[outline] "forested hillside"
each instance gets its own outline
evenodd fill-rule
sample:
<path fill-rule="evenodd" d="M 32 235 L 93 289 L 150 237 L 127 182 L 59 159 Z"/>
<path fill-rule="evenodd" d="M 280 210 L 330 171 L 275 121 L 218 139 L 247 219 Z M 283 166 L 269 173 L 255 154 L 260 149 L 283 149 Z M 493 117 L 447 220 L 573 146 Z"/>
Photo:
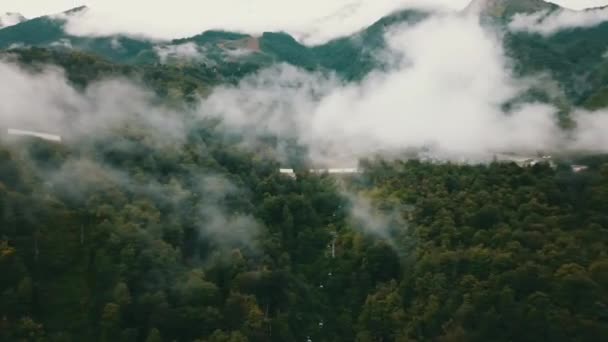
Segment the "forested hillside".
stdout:
<path fill-rule="evenodd" d="M 608 215 L 608 163 L 576 174 L 568 166 L 521 168 L 512 163 L 481 166 L 434 165 L 417 162 L 363 161 L 364 175 L 338 179 L 328 176 L 300 173 L 295 180 L 278 173 L 278 164 L 222 141 L 213 125 L 202 123 L 191 132 L 183 148 L 155 147 L 131 134 L 78 147 L 31 141 L 18 148 L 3 146 L 0 176 L 0 204 L 2 211 L 0 264 L 4 275 L 1 282 L 2 336 L 4 340 L 51 341 L 304 341 L 431 341 L 594 341 L 608 332 Z M 371 199 L 372 206 L 365 219 L 349 215 L 351 206 L 359 206 L 357 197 Z"/>
<path fill-rule="evenodd" d="M 58 17 L 39 17 L 0 30 L 0 72 L 6 72 L 0 121 L 0 341 L 71 342 L 89 341 L 188 342 L 287 342 L 291 341 L 424 342 L 602 341 L 608 334 L 608 156 L 564 149 L 552 157 L 539 154 L 522 163 L 512 151 L 503 151 L 518 163 L 497 159 L 477 164 L 429 158 L 422 162 L 418 150 L 431 151 L 425 135 L 399 140 L 392 130 L 386 139 L 401 148 L 359 159 L 357 172 L 331 174 L 313 171 L 319 166 L 302 126 L 278 123 L 274 112 L 315 116 L 320 94 L 333 86 L 325 113 L 347 108 L 355 122 L 358 108 L 341 105 L 342 101 L 365 98 L 372 120 L 362 120 L 364 128 L 386 118 L 378 113 L 403 105 L 403 112 L 385 125 L 407 125 L 399 118 L 426 112 L 420 102 L 370 96 L 376 89 L 393 92 L 384 82 L 365 83 L 366 77 L 390 78 L 391 60 L 377 54 L 389 48 L 385 36 L 401 25 L 415 25 L 431 14 L 407 9 L 388 15 L 362 31 L 318 46 L 306 46 L 285 32 L 267 32 L 259 36 L 212 30 L 162 43 L 122 36 L 92 38 L 69 36 Z M 505 116 L 525 120 L 509 110 L 526 101 L 541 112 L 549 102 L 565 122 L 578 109 L 597 110 L 608 107 L 608 23 L 560 31 L 552 35 L 506 30 L 506 22 L 515 14 L 558 8 L 537 0 L 493 1 L 479 20 L 487 31 L 482 40 L 503 39 L 509 82 L 536 80 L 513 102 L 463 106 L 467 110 L 503 108 Z M 468 84 L 492 100 L 492 79 L 501 87 L 503 65 L 499 63 L 489 81 L 464 77 L 456 69 L 468 63 L 448 63 L 450 56 L 440 56 L 447 66 L 440 86 L 421 84 L 436 73 L 420 73 L 421 92 L 400 92 L 404 78 L 396 80 L 398 98 L 424 97 L 427 89 L 444 91 L 430 100 L 458 105 Z M 463 111 L 461 121 L 432 116 L 427 126 L 450 126 L 436 134 L 504 132 L 517 138 L 520 130 L 536 129 L 546 122 L 530 120 L 530 127 L 500 117 L 479 123 Z M 13 121 L 64 128 L 57 142 L 10 134 Z M 327 132 L 352 143 L 340 130 L 351 117 L 347 114 L 302 124 L 340 126 Z M 482 129 L 496 121 L 505 124 L 509 130 Z M 480 145 L 491 139 L 446 140 Z M 194 57 L 183 58 L 178 46 L 194 50 Z M 563 135 L 583 133 L 566 124 Z M 530 145 L 541 144 L 544 136 L 534 136 Z M 582 121 L 584 127 L 603 124 L 599 121 Z M 588 141 L 607 143 L 592 133 Z M 476 33 L 467 21 L 462 32 Z M 254 78 L 269 67 L 277 67 L 258 79 Z M 338 146 L 350 153 L 359 146 Z M 261 108 L 273 113 L 256 117 Z M 474 152 L 484 151 L 478 146 L 467 146 Z"/>
<path fill-rule="evenodd" d="M 405 24 L 412 25 L 427 17 L 428 13 L 416 10 L 403 10 L 384 17 L 360 32 L 315 46 L 305 46 L 285 32 L 267 32 L 258 37 L 245 34 L 220 31 L 208 31 L 192 37 L 181 38 L 166 42 L 153 42 L 126 36 L 88 37 L 72 36 L 64 32 L 65 19 L 58 17 L 42 17 L 29 20 L 0 30 L 0 49 L 21 49 L 31 47 L 49 48 L 59 52 L 75 50 L 96 55 L 111 62 L 134 66 L 180 65 L 195 74 L 207 70 L 216 74 L 227 75 L 234 81 L 275 63 L 286 63 L 309 70 L 334 72 L 346 81 L 359 81 L 374 70 L 384 67 L 382 60 L 376 54 L 386 46 L 384 35 L 390 30 Z M 558 7 L 540 0 L 508 1 L 487 1 L 480 1 L 487 7 L 480 19 L 497 31 L 505 31 L 504 48 L 514 62 L 514 75 L 524 77 L 546 73 L 554 79 L 564 93 L 563 97 L 556 98 L 545 89 L 539 89 L 540 94 L 535 99 L 564 106 L 583 106 L 589 109 L 604 108 L 608 103 L 605 53 L 608 49 L 608 43 L 605 39 L 608 23 L 562 31 L 548 36 L 532 33 L 504 30 L 515 14 L 546 10 L 555 11 Z M 85 8 L 70 10 L 64 15 L 76 15 Z"/>
<path fill-rule="evenodd" d="M 203 66 L 210 68 L 216 67 L 236 69 L 246 69 L 250 72 L 278 62 L 283 62 L 311 70 L 326 70 L 336 72 L 347 80 L 359 80 L 378 65 L 373 53 L 384 47 L 384 35 L 387 29 L 394 25 L 417 22 L 426 16 L 422 11 L 405 10 L 390 15 L 378 21 L 365 30 L 350 37 L 346 37 L 313 47 L 306 46 L 298 42 L 289 34 L 281 32 L 267 32 L 258 37 L 244 34 L 221 31 L 207 31 L 195 36 L 177 39 L 167 42 L 154 42 L 123 36 L 101 37 L 96 38 L 72 36 L 64 32 L 65 19 L 53 17 L 40 17 L 0 30 L 0 49 L 15 49 L 27 47 L 40 47 L 58 50 L 76 50 L 91 53 L 114 62 L 136 65 L 146 65 L 166 62 L 161 56 L 163 51 L 174 54 L 174 60 L 180 64 L 187 64 L 196 68 Z M 196 56 L 179 54 L 179 48 L 185 46 L 196 51 Z M 254 40 L 259 47 L 248 46 L 247 40 Z M 72 9 L 71 16 L 85 9 Z M 233 63 L 227 65 L 226 60 L 233 60 Z M 235 57 L 234 51 L 240 51 Z"/>

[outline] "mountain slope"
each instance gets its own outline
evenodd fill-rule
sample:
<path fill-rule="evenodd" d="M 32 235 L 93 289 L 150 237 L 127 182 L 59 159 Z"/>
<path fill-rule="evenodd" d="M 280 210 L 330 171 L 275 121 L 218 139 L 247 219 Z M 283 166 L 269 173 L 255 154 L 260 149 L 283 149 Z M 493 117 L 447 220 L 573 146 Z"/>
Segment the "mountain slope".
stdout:
<path fill-rule="evenodd" d="M 121 36 L 92 38 L 70 36 L 63 31 L 65 21 L 57 17 L 43 17 L 30 20 L 0 30 L 0 48 L 35 46 L 62 50 L 71 49 L 95 54 L 114 62 L 141 65 L 160 63 L 186 65 L 193 70 L 197 68 L 209 69 L 232 80 L 275 63 L 287 63 L 309 70 L 333 71 L 346 80 L 353 81 L 360 80 L 372 70 L 382 68 L 374 54 L 384 47 L 384 34 L 389 27 L 406 22 L 413 23 L 421 20 L 428 15 L 419 11 L 404 10 L 387 16 L 362 31 L 350 36 L 337 39 L 318 46 L 305 46 L 289 35 L 281 32 L 267 32 L 259 37 L 238 33 L 219 31 L 207 31 L 195 36 L 162 43 L 158 43 Z M 506 26 L 514 14 L 535 12 L 541 10 L 548 13 L 559 10 L 559 6 L 539 0 L 474 0 L 466 10 L 479 12 L 483 20 L 505 32 L 505 51 L 513 58 L 516 76 L 526 76 L 547 73 L 559 83 L 570 105 L 596 109 L 608 105 L 608 65 L 604 55 L 608 49 L 608 21 L 597 26 L 560 31 L 548 37 L 533 33 L 509 31 Z M 73 16 L 84 9 L 79 7 L 64 14 Z"/>
<path fill-rule="evenodd" d="M 600 94 L 608 85 L 608 61 L 605 56 L 608 49 L 608 21 L 592 27 L 585 27 L 563 30 L 548 36 L 525 32 L 508 32 L 505 37 L 505 46 L 508 53 L 516 63 L 516 71 L 518 75 L 527 75 L 543 73 L 548 73 L 559 83 L 569 99 L 576 105 L 584 105 L 591 109 L 596 109 L 607 104 L 606 100 L 599 100 L 598 96 L 604 98 Z"/>
<path fill-rule="evenodd" d="M 0 30 L 0 49 L 29 46 L 60 48 L 71 48 L 96 53 L 119 62 L 127 62 L 132 58 L 136 57 L 140 52 L 153 47 L 150 43 L 125 37 L 93 38 L 71 36 L 65 33 L 64 28 L 65 21 L 59 18 L 47 16 L 32 19 Z M 69 16 L 74 10 L 65 13 Z"/>
<path fill-rule="evenodd" d="M 467 7 L 466 11 L 475 11 L 480 13 L 483 15 L 487 15 L 499 18 L 507 19 L 518 13 L 531 13 L 541 11 L 550 11 L 560 9 L 557 5 L 540 0 L 473 0 Z"/>
<path fill-rule="evenodd" d="M 157 43 L 120 36 L 92 38 L 71 36 L 64 31 L 65 20 L 51 16 L 37 18 L 0 30 L 0 49 L 32 46 L 59 49 L 69 48 L 96 54 L 115 62 L 135 64 L 147 64 L 165 62 L 163 54 L 170 56 L 172 61 L 187 62 L 214 65 L 225 63 L 226 60 L 245 64 L 256 64 L 262 67 L 277 62 L 284 62 L 308 69 L 326 69 L 335 71 L 347 79 L 359 79 L 376 66 L 370 52 L 382 48 L 384 43 L 383 36 L 386 28 L 399 23 L 420 21 L 426 14 L 418 11 L 406 10 L 386 16 L 365 30 L 350 37 L 340 38 L 322 45 L 313 47 L 302 45 L 286 33 L 278 32 L 268 32 L 259 37 L 223 31 L 207 31 L 195 36 L 162 43 Z M 65 16 L 75 13 L 83 9 L 80 8 L 65 12 Z M 180 57 L 180 51 L 185 55 Z"/>
<path fill-rule="evenodd" d="M 0 137 L 0 341 L 170 341 L 245 342 L 348 341 L 595 342 L 608 333 L 608 158 L 580 160 L 588 169 L 574 172 L 570 161 L 558 161 L 555 169 L 542 162 L 531 167 L 497 161 L 484 165 L 372 159 L 360 161 L 361 173 L 340 178 L 308 171 L 306 148 L 287 138 L 224 126 L 203 113 L 172 109 L 215 85 L 236 82 L 245 75 L 271 63 L 284 62 L 315 70 L 332 70 L 348 80 L 357 80 L 379 66 L 372 53 L 383 48 L 386 27 L 422 19 L 423 14 L 405 11 L 388 16 L 358 34 L 314 47 L 305 46 L 285 33 L 265 33 L 260 37 L 217 31 L 159 44 L 119 37 L 93 39 L 67 36 L 61 31 L 35 30 L 54 27 L 54 20 L 36 20 L 7 28 L 18 39 L 29 39 L 35 47 L 0 50 L 0 60 L 13 58 L 24 68 L 38 70 L 48 64 L 59 65 L 78 90 L 99 79 L 124 77 L 145 84 L 161 96 L 146 101 L 119 88 L 77 95 L 57 89 L 45 102 L 39 94 L 52 87 L 23 87 L 12 93 L 29 106 L 0 105 L 0 109 L 42 118 L 53 111 L 62 112 L 60 123 L 81 117 L 94 125 L 57 144 L 35 139 L 11 140 Z M 602 25 L 547 37 L 526 33 L 508 33 L 505 45 L 517 64 L 516 72 L 523 76 L 547 71 L 563 84 L 573 101 L 600 103 L 608 78 L 608 64 L 598 57 L 604 47 L 607 28 Z M 287 177 L 278 170 L 286 164 L 296 168 L 297 180 Z M 447 129 L 469 132 L 467 121 Z M 234 103 L 223 98 L 218 105 L 228 107 Z"/>

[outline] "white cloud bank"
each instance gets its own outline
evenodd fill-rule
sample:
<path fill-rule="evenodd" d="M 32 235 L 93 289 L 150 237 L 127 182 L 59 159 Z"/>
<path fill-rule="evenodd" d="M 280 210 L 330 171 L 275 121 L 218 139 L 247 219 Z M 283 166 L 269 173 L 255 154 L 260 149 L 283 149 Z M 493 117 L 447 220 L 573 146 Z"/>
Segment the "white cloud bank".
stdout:
<path fill-rule="evenodd" d="M 156 46 L 155 49 L 156 54 L 158 55 L 162 63 L 166 63 L 168 60 L 175 59 L 195 60 L 203 57 L 202 52 L 200 47 L 194 43 L 190 42 L 186 43 L 177 45 L 166 45 Z"/>
<path fill-rule="evenodd" d="M 56 13 L 75 7 L 85 5 L 97 7 L 101 4 L 110 9 L 114 7 L 114 11 L 125 11 L 132 12 L 131 16 L 137 19 L 135 16 L 142 13 L 142 8 L 146 9 L 151 1 L 143 0 L 118 1 L 116 0 L 3 0 L 0 6 L 0 11 L 7 11 L 21 13 L 28 17 L 34 17 Z M 216 1 L 214 2 L 207 0 L 193 0 L 189 1 L 170 2 L 167 7 L 171 6 L 176 7 L 181 6 L 183 11 L 190 10 L 201 12 L 204 6 L 206 11 L 214 10 L 212 5 L 222 5 Z M 608 0 L 553 0 L 552 2 L 564 7 L 572 9 L 580 9 L 603 6 L 608 4 Z M 454 9 L 463 8 L 466 4 L 467 0 L 431 0 L 429 1 L 418 1 L 421 3 L 437 4 L 449 9 Z M 340 7 L 347 7 L 352 4 L 357 4 L 360 0 L 334 0 L 330 2 L 340 4 Z M 309 6 L 312 12 L 323 1 L 312 0 L 298 5 L 303 6 Z M 259 2 L 263 5 L 264 1 L 256 1 L 257 6 Z M 403 0 L 393 0 L 393 2 L 397 3 Z M 247 3 L 245 0 L 240 3 Z M 284 1 L 287 2 L 297 2 L 295 1 Z"/>
<path fill-rule="evenodd" d="M 223 29 L 255 34 L 267 31 L 285 31 L 293 35 L 299 40 L 307 44 L 317 44 L 358 31 L 393 11 L 405 8 L 413 8 L 446 11 L 455 11 L 463 9 L 469 4 L 470 0 L 312 0 L 305 1 L 263 0 L 185 0 L 163 1 L 132 0 L 128 1 L 112 0 L 3 0 L 0 10 L 7 10 L 22 13 L 29 17 L 58 13 L 77 6 L 86 5 L 90 7 L 88 12 L 71 19 L 67 28 L 70 33 L 77 35 L 95 35 L 100 36 L 123 34 L 148 37 L 152 39 L 165 40 L 195 35 L 210 29 Z M 553 2 L 567 8 L 578 9 L 603 5 L 608 5 L 608 0 L 554 0 Z"/>
<path fill-rule="evenodd" d="M 525 31 L 547 35 L 551 35 L 560 31 L 569 29 L 591 27 L 596 26 L 608 20 L 608 8 L 602 8 L 583 11 L 559 10 L 550 14 L 543 12 L 528 14 L 519 14 L 515 16 L 509 25 L 510 29 L 516 31 Z"/>
<path fill-rule="evenodd" d="M 128 119 L 156 129 L 159 134 L 149 139 L 174 136 L 178 139 L 189 126 L 188 117 L 220 117 L 228 127 L 250 135 L 270 132 L 282 136 L 294 136 L 309 147 L 316 161 L 331 163 L 349 162 L 372 153 L 428 146 L 432 146 L 438 154 L 450 158 L 486 158 L 497 152 L 517 152 L 528 153 L 569 149 L 590 149 L 608 152 L 608 142 L 603 134 L 608 128 L 608 112 L 577 113 L 574 118 L 580 126 L 567 137 L 558 127 L 554 107 L 536 103 L 521 105 L 505 116 L 500 105 L 528 88 L 528 83 L 512 79 L 499 37 L 482 29 L 476 17 L 450 14 L 433 17 L 413 26 L 401 26 L 388 33 L 389 54 L 407 56 L 389 71 L 375 71 L 359 83 L 343 84 L 334 78 L 310 73 L 286 65 L 276 66 L 249 77 L 237 85 L 218 87 L 190 113 L 176 113 L 153 104 L 148 93 L 128 83 L 116 81 L 98 82 L 81 94 L 68 86 L 61 73 L 51 70 L 39 75 L 33 75 L 17 68 L 13 64 L 0 62 L 0 74 L 9 87 L 0 87 L 0 125 L 62 134 L 66 131 L 84 138 L 100 134 Z"/>
<path fill-rule="evenodd" d="M 514 151 L 531 152 L 556 148 L 561 139 L 552 107 L 539 104 L 526 105 L 507 116 L 502 113 L 500 105 L 524 90 L 526 86 L 511 79 L 499 39 L 481 28 L 475 16 L 446 15 L 435 17 L 413 27 L 402 27 L 388 34 L 388 42 L 393 53 L 404 54 L 408 58 L 397 69 L 387 73 L 375 72 L 359 84 L 339 85 L 334 81 L 303 73 L 291 68 L 267 71 L 234 87 L 217 88 L 201 107 L 215 112 L 230 124 L 249 130 L 263 127 L 275 132 L 283 133 L 297 131 L 302 142 L 309 146 L 317 158 L 331 160 L 341 156 L 358 157 L 383 150 L 395 150 L 413 147 L 433 146 L 444 156 L 477 156 L 500 151 Z M 319 101 L 315 100 L 314 90 L 325 94 Z"/>
<path fill-rule="evenodd" d="M 104 135 L 110 130 L 122 129 L 127 122 L 134 122 L 152 129 L 168 140 L 179 140 L 184 129 L 180 121 L 172 111 L 162 106 L 153 104 L 153 94 L 128 81 L 115 79 L 94 83 L 83 92 L 76 91 L 67 81 L 62 71 L 54 67 L 48 67 L 41 73 L 34 74 L 21 69 L 9 61 L 0 59 L 0 78 L 5 86 L 0 87 L 0 127 L 38 131 L 65 136 L 72 140 L 87 139 Z"/>

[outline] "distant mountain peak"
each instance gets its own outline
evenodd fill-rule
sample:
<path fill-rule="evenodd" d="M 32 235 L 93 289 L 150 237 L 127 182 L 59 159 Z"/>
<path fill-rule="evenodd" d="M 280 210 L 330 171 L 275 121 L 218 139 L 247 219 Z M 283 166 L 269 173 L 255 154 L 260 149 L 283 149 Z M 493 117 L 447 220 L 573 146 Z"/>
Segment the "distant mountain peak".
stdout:
<path fill-rule="evenodd" d="M 70 15 L 71 14 L 83 13 L 88 10 L 88 7 L 86 6 L 80 6 L 71 9 L 64 12 L 64 14 Z"/>
<path fill-rule="evenodd" d="M 0 14 L 0 28 L 2 28 L 15 25 L 20 23 L 26 20 L 24 16 L 19 13 L 9 12 L 7 12 L 3 14 Z"/>
<path fill-rule="evenodd" d="M 466 11 L 487 15 L 494 17 L 509 17 L 518 13 L 528 13 L 546 10 L 554 10 L 560 6 L 540 0 L 472 0 L 470 4 L 467 6 Z"/>

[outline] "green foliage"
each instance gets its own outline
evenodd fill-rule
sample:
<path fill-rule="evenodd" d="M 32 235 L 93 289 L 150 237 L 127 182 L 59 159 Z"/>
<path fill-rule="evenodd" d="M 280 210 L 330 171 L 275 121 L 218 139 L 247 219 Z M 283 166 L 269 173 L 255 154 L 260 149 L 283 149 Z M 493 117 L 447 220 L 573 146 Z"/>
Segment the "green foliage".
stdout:
<path fill-rule="evenodd" d="M 253 37 L 245 34 L 222 31 L 207 31 L 192 37 L 176 39 L 162 44 L 121 36 L 95 38 L 70 36 L 63 31 L 64 21 L 48 17 L 37 18 L 0 30 L 0 49 L 18 46 L 49 48 L 58 51 L 79 51 L 94 54 L 114 63 L 143 67 L 155 65 L 154 69 L 167 69 L 168 73 L 204 82 L 236 82 L 245 76 L 276 63 L 287 63 L 308 70 L 329 71 L 348 81 L 359 81 L 373 70 L 391 67 L 390 62 L 379 57 L 378 53 L 386 48 L 384 38 L 386 31 L 399 25 L 416 23 L 427 17 L 427 13 L 411 10 L 404 10 L 386 16 L 367 28 L 350 36 L 342 37 L 318 46 L 305 46 L 286 33 L 266 32 L 260 37 Z M 598 109 L 607 106 L 608 66 L 605 57 L 608 46 L 605 38 L 608 33 L 608 22 L 596 26 L 566 30 L 547 36 L 522 32 L 506 32 L 504 45 L 507 53 L 513 59 L 514 73 L 519 77 L 548 73 L 557 83 L 564 96 L 556 96 L 554 89 L 544 89 L 539 87 L 507 104 L 508 106 L 525 99 L 552 103 L 559 107 L 564 125 L 568 125 L 567 116 L 573 106 L 583 106 L 589 109 Z M 526 1 L 497 1 L 495 6 L 488 8 L 484 21 L 503 28 L 514 14 L 544 10 L 555 11 L 558 7 L 540 0 Z M 156 48 L 174 45 L 193 43 L 200 51 L 201 56 L 192 60 L 186 60 L 178 57 L 162 67 L 157 65 L 160 61 Z M 250 49 L 250 53 L 237 57 L 229 56 L 232 48 Z M 196 81 L 187 88 L 171 93 L 176 97 L 190 94 L 189 89 L 196 86 Z M 247 46 L 249 40 L 256 41 L 259 50 Z M 72 48 L 60 47 L 62 42 L 69 42 Z"/>
<path fill-rule="evenodd" d="M 0 269 L 5 276 L 0 282 L 0 307 L 5 316 L 1 337 L 6 340 L 27 340 L 266 341 L 328 340 L 335 341 L 507 341 L 568 340 L 593 341 L 607 330 L 608 261 L 606 251 L 608 174 L 604 163 L 590 163 L 591 169 L 582 173 L 541 165 L 525 169 L 509 163 L 480 166 L 435 165 L 416 162 L 363 162 L 366 171 L 362 176 L 343 180 L 351 190 L 369 194 L 377 207 L 407 218 L 407 226 L 399 220 L 383 239 L 361 232 L 340 210 L 348 207 L 335 181 L 327 176 L 301 174 L 296 181 L 277 173 L 279 164 L 226 144 L 217 128 L 198 123 L 182 150 L 170 150 L 148 147 L 144 139 L 128 150 L 107 140 L 87 146 L 60 146 L 32 141 L 19 148 L 6 146 L 1 150 L 0 193 L 1 224 Z M 57 184 L 48 188 L 40 177 L 40 170 L 59 169 L 75 156 L 90 158 L 110 168 L 125 170 L 135 184 L 126 187 L 111 177 L 88 184 L 77 202 Z M 206 231 L 204 219 L 195 212 L 212 203 L 230 215 L 251 214 L 259 223 L 259 232 L 246 244 L 228 244 L 223 235 Z M 223 199 L 198 183 L 193 174 L 216 174 L 238 186 L 242 190 Z M 88 176 L 82 175 L 69 184 L 78 189 Z M 141 191 L 143 184 L 156 184 L 152 190 Z M 39 163 L 51 154 L 54 162 Z M 132 163 L 145 155 L 149 161 Z M 328 246 L 334 243 L 335 259 Z"/>
<path fill-rule="evenodd" d="M 238 58 L 232 58 L 227 52 L 227 46 L 234 45 L 245 47 L 247 39 L 258 39 L 244 34 L 222 31 L 207 31 L 192 37 L 175 39 L 165 44 L 159 44 L 123 36 L 102 37 L 96 38 L 70 36 L 63 31 L 64 24 L 63 20 L 47 17 L 34 19 L 0 30 L 0 49 L 37 47 L 66 52 L 73 50 L 96 55 L 113 62 L 131 65 L 146 66 L 159 63 L 160 59 L 155 49 L 167 45 L 175 45 L 194 43 L 201 51 L 201 58 L 190 61 L 178 58 L 170 63 L 177 67 L 187 68 L 188 73 L 205 73 L 205 69 L 211 70 L 225 82 L 237 80 L 250 73 L 277 62 L 287 63 L 309 70 L 317 70 L 332 71 L 347 80 L 359 80 L 372 70 L 383 64 L 373 55 L 384 47 L 384 31 L 394 25 L 417 22 L 426 15 L 419 11 L 404 10 L 383 18 L 365 30 L 350 37 L 345 37 L 314 47 L 302 45 L 291 36 L 285 33 L 266 32 L 259 38 L 260 51 L 250 51 L 251 53 Z M 69 42 L 70 47 L 62 46 Z"/>
<path fill-rule="evenodd" d="M 509 54 L 514 58 L 516 66 L 515 72 L 519 75 L 532 75 L 547 72 L 558 82 L 570 102 L 575 105 L 583 105 L 589 109 L 598 109 L 605 106 L 605 88 L 608 84 L 608 64 L 604 55 L 608 49 L 608 43 L 605 38 L 608 33 L 608 23 L 605 22 L 593 27 L 579 28 L 560 31 L 547 37 L 536 34 L 524 33 L 509 33 L 505 39 L 505 45 Z"/>
<path fill-rule="evenodd" d="M 272 150 L 284 143 L 298 174 L 297 180 L 278 174 L 279 163 L 270 156 L 243 148 L 244 138 L 223 131 L 216 122 L 191 120 L 183 142 L 169 145 L 142 127 L 126 127 L 89 140 L 59 145 L 33 140 L 0 146 L 0 341 L 307 341 L 476 341 L 594 341 L 608 333 L 608 160 L 605 155 L 572 159 L 590 166 L 589 170 L 574 174 L 565 163 L 554 170 L 545 164 L 523 169 L 512 163 L 471 166 L 409 162 L 362 161 L 363 175 L 337 180 L 326 175 L 308 174 L 305 148 L 267 136 L 254 143 L 259 150 Z M 120 64 L 82 52 L 32 48 L 11 51 L 19 63 L 37 72 L 46 64 L 59 64 L 79 91 L 98 79 L 124 77 L 146 83 L 165 101 L 180 105 L 219 83 L 234 82 L 268 62 L 226 63 L 214 69 L 204 64 Z M 569 31 L 549 38 L 522 34 L 512 35 L 507 42 L 516 52 L 521 74 L 550 70 L 560 82 L 573 82 L 576 72 L 593 85 L 565 89 L 568 98 L 600 108 L 608 70 L 598 56 L 605 43 L 601 38 L 605 26 L 583 29 L 586 37 L 575 42 Z M 346 79 L 358 80 L 373 68 L 373 57 L 360 46 L 382 47 L 385 27 L 407 20 L 419 20 L 421 13 L 401 12 L 384 19 L 355 38 L 345 38 L 308 49 L 285 34 L 265 34 L 261 39 L 261 54 L 307 68 L 333 69 Z M 389 223 L 370 234 L 368 225 L 349 218 L 353 207 L 343 195 L 344 190 L 371 199 L 374 211 Z M 191 39 L 201 45 L 243 40 L 248 36 L 212 31 Z M 546 94 L 533 92 L 525 95 L 550 101 Z M 39 41 L 52 40 L 53 31 L 40 34 Z M 93 167 L 71 171 L 84 160 Z"/>
<path fill-rule="evenodd" d="M 7 27 L 0 30 L 0 49 L 5 49 L 13 47 L 23 47 L 27 46 L 40 47 L 54 47 L 60 50 L 65 49 L 74 49 L 96 54 L 117 62 L 124 63 L 128 63 L 136 61 L 143 61 L 140 55 L 153 48 L 154 44 L 147 41 L 134 39 L 122 36 L 94 38 L 72 36 L 65 33 L 63 20 L 49 17 L 41 17 L 29 20 L 17 25 Z"/>
<path fill-rule="evenodd" d="M 605 318 L 606 287 L 602 284 L 607 239 L 600 238 L 606 230 L 606 223 L 599 210 L 606 204 L 593 205 L 585 199 L 603 192 L 607 185 L 605 176 L 601 176 L 601 166 L 582 174 L 554 170 L 544 166 L 522 169 L 512 164 L 493 164 L 489 166 L 426 165 L 413 162 L 398 162 L 370 168 L 365 176 L 376 180 L 386 197 L 399 197 L 416 208 L 411 223 L 411 236 L 417 243 L 409 274 L 403 276 L 400 287 L 405 311 L 403 320 L 408 338 L 417 340 L 526 341 L 549 339 L 554 341 L 593 340 L 593 334 L 604 333 L 607 328 Z M 397 329 L 384 329 L 395 334 Z M 395 308 L 394 314 L 403 315 Z M 447 176 L 450 182 L 442 182 Z"/>
<path fill-rule="evenodd" d="M 553 11 L 559 9 L 559 6 L 552 3 L 541 0 L 495 0 L 486 2 L 489 4 L 484 8 L 485 12 L 484 14 L 495 17 L 501 20 L 511 19 L 514 15 L 522 13 L 532 13 L 542 11 Z"/>

